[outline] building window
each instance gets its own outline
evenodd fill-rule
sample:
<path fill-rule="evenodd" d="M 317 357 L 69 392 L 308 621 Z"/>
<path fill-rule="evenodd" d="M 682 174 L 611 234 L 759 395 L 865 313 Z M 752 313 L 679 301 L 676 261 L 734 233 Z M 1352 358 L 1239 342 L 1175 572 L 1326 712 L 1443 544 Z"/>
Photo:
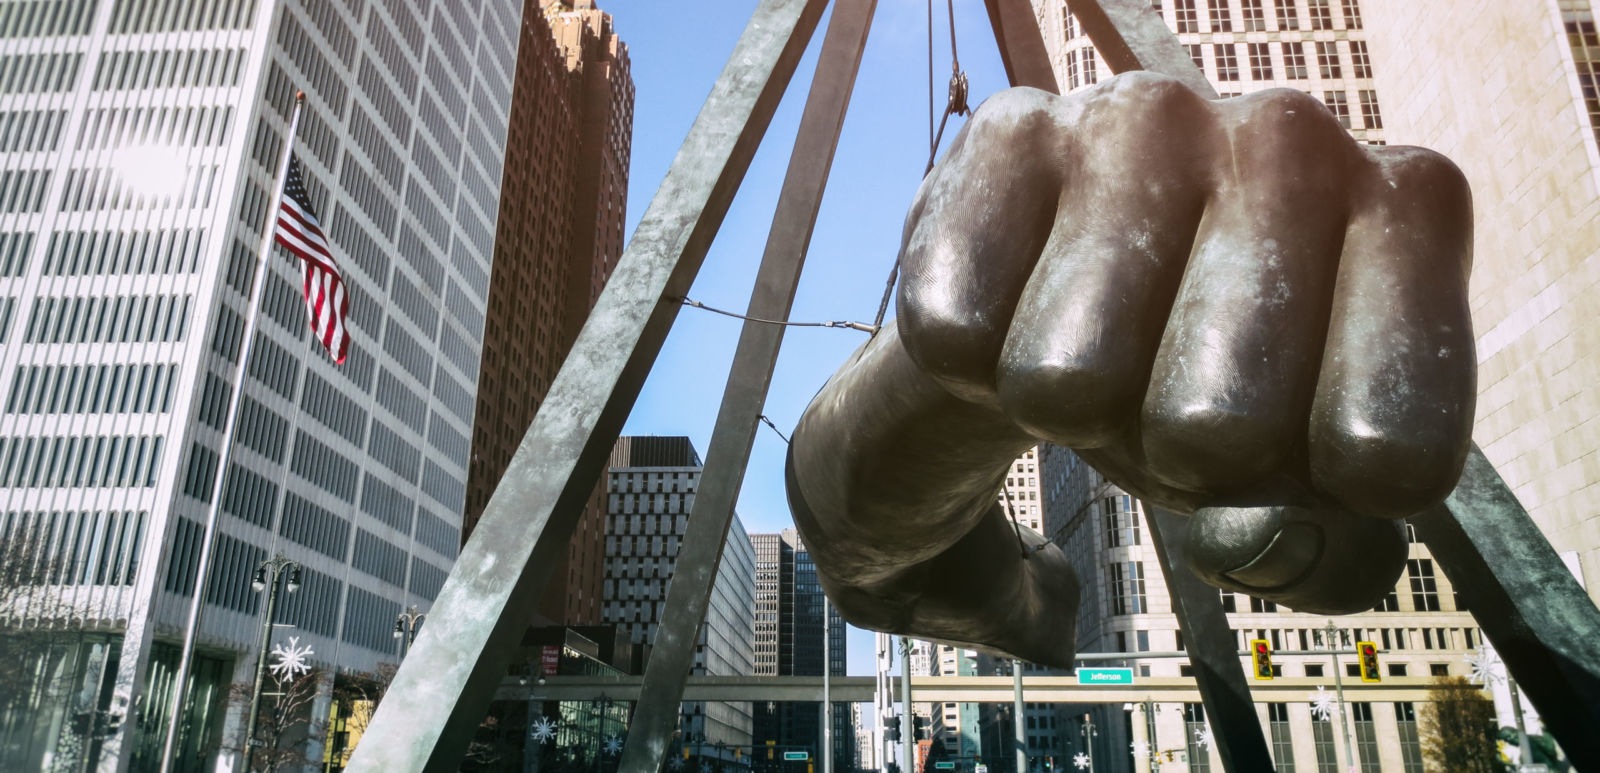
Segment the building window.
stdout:
<path fill-rule="evenodd" d="M 1333 30 L 1333 23 L 1330 0 L 1308 0 L 1308 9 L 1311 21 L 1311 29 L 1316 30 Z"/>
<path fill-rule="evenodd" d="M 1585 106 L 1597 140 L 1600 141 L 1600 36 L 1597 31 L 1590 3 L 1563 3 L 1563 17 Z"/>
<path fill-rule="evenodd" d="M 1420 746 L 1415 705 L 1409 702 L 1394 703 L 1403 773 L 1423 773 L 1424 768 Z"/>
<path fill-rule="evenodd" d="M 1431 559 L 1413 559 L 1407 562 L 1414 611 L 1440 611 L 1439 597 Z"/>
<path fill-rule="evenodd" d="M 1140 614 L 1146 611 L 1145 586 L 1142 562 L 1138 561 L 1111 564 L 1113 614 Z"/>
<path fill-rule="evenodd" d="M 1078 54 L 1079 50 L 1072 50 L 1067 52 L 1067 67 L 1068 85 L 1069 91 L 1079 88 L 1081 84 Z"/>
<path fill-rule="evenodd" d="M 1299 30 L 1299 22 L 1294 0 L 1274 0 L 1275 13 L 1279 30 Z"/>
<path fill-rule="evenodd" d="M 1406 677 L 1408 672 L 1407 664 L 1401 663 L 1391 663 L 1387 665 L 1388 675 L 1394 677 Z"/>
<path fill-rule="evenodd" d="M 1237 611 L 1237 605 L 1235 596 L 1232 592 L 1225 590 L 1219 590 L 1222 606 L 1224 611 L 1230 613 Z"/>
<path fill-rule="evenodd" d="M 1082 61 L 1084 80 L 1085 85 L 1091 85 L 1097 82 L 1097 79 L 1094 48 L 1086 48 L 1082 50 Z"/>
<path fill-rule="evenodd" d="M 1305 79 L 1309 77 L 1303 49 L 1299 42 L 1286 42 L 1281 44 L 1285 63 L 1286 77 L 1290 79 Z"/>
<path fill-rule="evenodd" d="M 1277 773 L 1294 773 L 1292 734 L 1289 722 L 1288 706 L 1284 703 L 1268 703 L 1268 714 L 1273 756 Z"/>
<path fill-rule="evenodd" d="M 1342 72 L 1339 61 L 1336 43 L 1329 41 L 1320 41 L 1315 43 L 1320 75 L 1323 79 L 1334 79 L 1342 77 Z"/>
<path fill-rule="evenodd" d="M 1186 48 L 1196 68 L 1204 71 L 1204 65 L 1203 46 L 1200 44 L 1186 44 Z"/>
<path fill-rule="evenodd" d="M 1358 5 L 1356 0 L 1341 0 L 1341 5 L 1345 22 L 1346 29 L 1362 29 L 1362 22 Z"/>
<path fill-rule="evenodd" d="M 1214 55 L 1216 59 L 1217 79 L 1221 81 L 1237 81 L 1239 77 L 1238 65 L 1234 45 L 1230 44 L 1218 44 L 1214 46 Z"/>
<path fill-rule="evenodd" d="M 1399 612 L 1398 599 L 1397 594 L 1393 588 L 1375 607 L 1373 611 L 1378 612 Z"/>
<path fill-rule="evenodd" d="M 1449 663 L 1432 663 L 1430 666 L 1430 676 L 1436 677 L 1449 676 Z"/>
<path fill-rule="evenodd" d="M 1112 548 L 1140 545 L 1142 541 L 1138 512 L 1133 506 L 1131 496 L 1123 495 L 1104 498 L 1102 502 L 1103 519 L 1107 533 L 1107 546 Z"/>
<path fill-rule="evenodd" d="M 1383 125 L 1375 90 L 1359 90 L 1358 97 L 1365 127 L 1369 129 L 1382 129 Z"/>
<path fill-rule="evenodd" d="M 1251 79 L 1257 81 L 1270 81 L 1274 79 L 1270 51 L 1270 43 L 1249 43 L 1248 48 L 1248 54 L 1251 71 Z"/>
<path fill-rule="evenodd" d="M 1360 763 L 1361 773 L 1381 773 L 1379 761 L 1379 752 L 1372 712 L 1371 704 L 1364 702 L 1349 703 L 1354 721 L 1358 755 Z"/>
<path fill-rule="evenodd" d="M 1226 0 L 1209 0 L 1211 32 L 1232 32 L 1231 18 Z"/>
<path fill-rule="evenodd" d="M 1203 704 L 1195 703 L 1184 703 L 1186 738 L 1189 762 L 1189 771 L 1209 772 L 1209 751 L 1206 746 L 1202 746 L 1198 743 L 1202 732 L 1206 727 L 1205 715 Z"/>
<path fill-rule="evenodd" d="M 1334 729 L 1332 721 L 1328 719 L 1320 719 L 1313 713 L 1312 718 L 1313 741 L 1317 763 L 1317 773 L 1338 773 L 1337 754 L 1334 742 Z"/>
<path fill-rule="evenodd" d="M 1178 33 L 1199 33 L 1198 17 L 1195 5 L 1195 0 L 1175 0 L 1174 6 L 1176 27 Z"/>
<path fill-rule="evenodd" d="M 1350 129 L 1352 125 L 1347 97 L 1345 93 L 1341 91 L 1334 92 L 1324 92 L 1324 102 L 1345 129 Z"/>
<path fill-rule="evenodd" d="M 1245 31 L 1266 31 L 1264 11 L 1262 5 L 1263 0 L 1241 0 L 1241 9 Z"/>
<path fill-rule="evenodd" d="M 1252 612 L 1263 613 L 1271 613 L 1277 611 L 1277 607 L 1275 602 L 1261 599 L 1251 596 L 1250 599 L 1250 608 Z M 1278 631 L 1273 631 L 1275 639 Z M 1274 646 L 1277 646 L 1275 641 Z"/>

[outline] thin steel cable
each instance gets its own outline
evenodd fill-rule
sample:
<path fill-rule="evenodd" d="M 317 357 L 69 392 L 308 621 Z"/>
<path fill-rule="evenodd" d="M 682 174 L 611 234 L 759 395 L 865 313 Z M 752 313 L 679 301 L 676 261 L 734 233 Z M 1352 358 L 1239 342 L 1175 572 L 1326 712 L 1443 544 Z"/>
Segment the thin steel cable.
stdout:
<path fill-rule="evenodd" d="M 771 419 L 764 414 L 759 416 L 759 420 L 764 423 L 785 442 L 786 446 L 791 443 L 790 439 L 773 423 Z"/>
<path fill-rule="evenodd" d="M 684 296 L 680 301 L 684 305 L 722 315 L 746 321 L 783 326 L 796 327 L 848 328 L 872 334 L 877 333 L 877 326 L 858 322 L 838 321 L 808 322 L 799 322 L 759 318 L 741 314 L 713 307 Z"/>

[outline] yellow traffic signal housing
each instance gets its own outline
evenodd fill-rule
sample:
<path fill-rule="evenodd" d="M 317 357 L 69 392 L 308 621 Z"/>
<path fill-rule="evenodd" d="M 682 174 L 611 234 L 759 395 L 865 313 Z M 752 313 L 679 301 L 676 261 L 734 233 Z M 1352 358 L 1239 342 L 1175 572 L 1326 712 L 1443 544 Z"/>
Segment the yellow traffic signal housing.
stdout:
<path fill-rule="evenodd" d="M 734 758 L 736 762 L 740 760 L 742 756 L 742 749 L 735 746 L 734 751 Z"/>
<path fill-rule="evenodd" d="M 682 758 L 687 761 L 690 757 L 690 750 L 688 746 L 684 746 L 682 750 Z"/>
<path fill-rule="evenodd" d="M 1273 679 L 1273 672 L 1271 662 L 1271 649 L 1269 641 L 1265 639 L 1252 639 L 1251 644 L 1251 652 L 1254 678 L 1268 680 Z"/>
<path fill-rule="evenodd" d="M 1380 682 L 1381 678 L 1376 647 L 1374 642 L 1363 641 L 1357 643 L 1358 654 L 1361 678 L 1363 682 Z"/>
<path fill-rule="evenodd" d="M 770 760 L 774 759 L 775 745 L 775 740 L 766 740 L 767 752 L 767 759 Z"/>

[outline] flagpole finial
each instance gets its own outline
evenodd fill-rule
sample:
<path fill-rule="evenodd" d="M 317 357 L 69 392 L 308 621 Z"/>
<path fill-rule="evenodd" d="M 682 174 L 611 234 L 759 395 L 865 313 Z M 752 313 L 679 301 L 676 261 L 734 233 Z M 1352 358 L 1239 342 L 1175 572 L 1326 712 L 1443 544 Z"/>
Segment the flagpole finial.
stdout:
<path fill-rule="evenodd" d="M 296 103 L 303 103 L 305 99 L 305 91 L 297 91 L 295 97 Z"/>

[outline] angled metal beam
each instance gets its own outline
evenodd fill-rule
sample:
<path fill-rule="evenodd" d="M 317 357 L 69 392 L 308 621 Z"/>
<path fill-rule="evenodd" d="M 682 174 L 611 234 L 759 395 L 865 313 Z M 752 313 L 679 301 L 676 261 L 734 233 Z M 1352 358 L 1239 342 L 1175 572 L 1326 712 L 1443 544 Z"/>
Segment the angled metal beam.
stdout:
<path fill-rule="evenodd" d="M 1031 3 L 1026 0 L 984 0 L 1010 86 L 1026 86 L 1060 94 L 1059 89 Z"/>
<path fill-rule="evenodd" d="M 826 0 L 763 0 L 755 11 L 590 316 L 441 591 L 427 624 L 391 685 L 397 699 L 382 703 L 350 763 L 356 771 L 455 771 L 510 662 L 553 567 L 567 549 L 575 525 L 676 315 L 826 5 Z"/>
<path fill-rule="evenodd" d="M 1600 612 L 1479 448 L 1474 444 L 1459 483 L 1444 504 L 1412 519 L 1416 530 L 1501 657 L 1520 688 L 1539 710 L 1541 719 L 1578 769 L 1600 771 L 1600 668 Z"/>
<path fill-rule="evenodd" d="M 1114 73 L 1143 70 L 1160 73 L 1179 80 L 1195 92 L 1209 99 L 1218 99 L 1218 94 L 1153 6 L 1146 0 L 1067 0 L 1068 7 L 1092 42 L 1096 50 Z"/>
<path fill-rule="evenodd" d="M 1148 524 L 1161 568 L 1170 592 L 1173 612 L 1180 626 L 1193 671 L 1224 768 L 1230 771 L 1266 771 L 1275 769 L 1238 652 L 1238 642 L 1222 608 L 1218 590 L 1202 582 L 1187 566 L 1183 551 L 1188 529 L 1188 519 L 1144 502 Z"/>
<path fill-rule="evenodd" d="M 736 350 L 685 535 L 679 553 L 619 768 L 627 773 L 653 773 L 661 768 L 673 730 L 677 727 L 685 681 L 693 665 L 698 634 L 708 608 L 718 566 L 785 331 L 782 325 L 745 321 Z M 877 0 L 839 0 L 834 6 L 748 308 L 748 317 L 770 320 L 787 320 L 824 192 Z"/>

